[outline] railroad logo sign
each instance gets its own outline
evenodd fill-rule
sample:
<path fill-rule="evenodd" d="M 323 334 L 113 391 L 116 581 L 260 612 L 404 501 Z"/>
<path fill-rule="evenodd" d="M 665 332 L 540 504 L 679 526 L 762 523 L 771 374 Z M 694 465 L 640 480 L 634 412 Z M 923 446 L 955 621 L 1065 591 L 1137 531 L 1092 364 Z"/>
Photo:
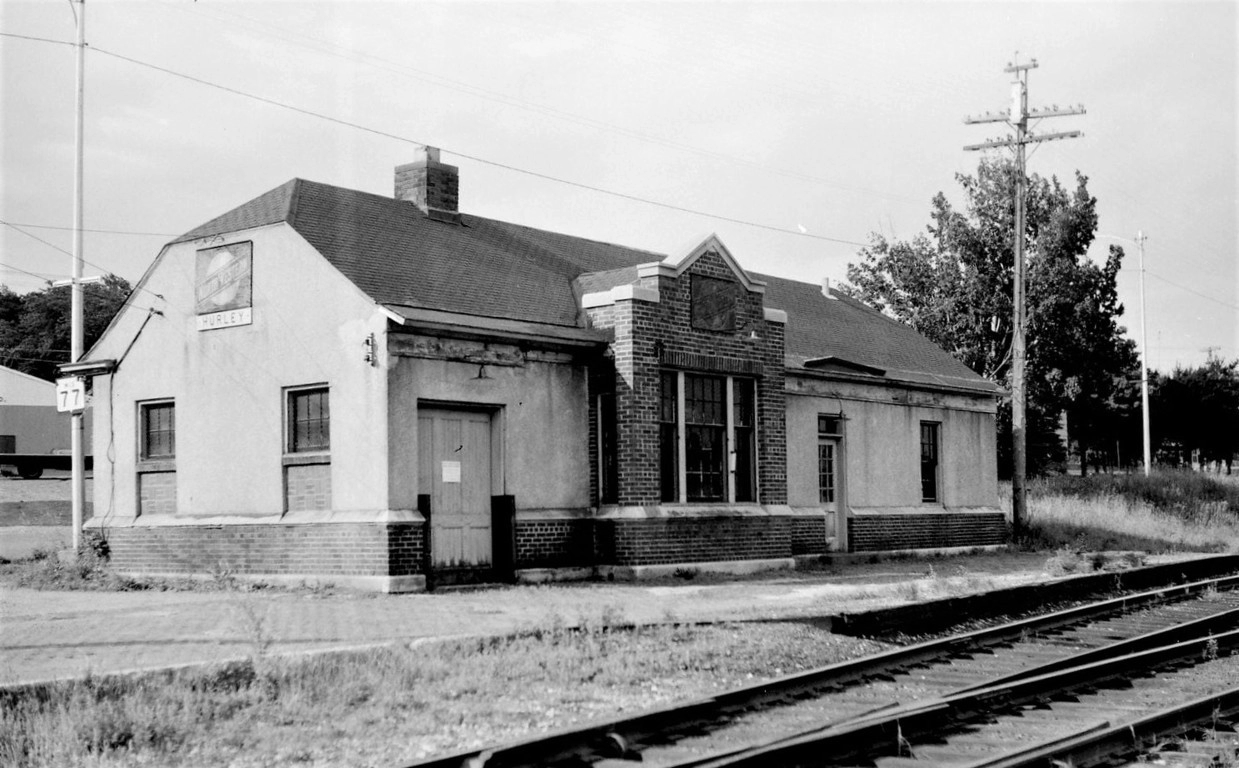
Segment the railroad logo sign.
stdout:
<path fill-rule="evenodd" d="M 252 242 L 246 242 L 198 250 L 196 261 L 196 310 L 198 318 L 197 325 L 199 331 L 252 323 Z"/>

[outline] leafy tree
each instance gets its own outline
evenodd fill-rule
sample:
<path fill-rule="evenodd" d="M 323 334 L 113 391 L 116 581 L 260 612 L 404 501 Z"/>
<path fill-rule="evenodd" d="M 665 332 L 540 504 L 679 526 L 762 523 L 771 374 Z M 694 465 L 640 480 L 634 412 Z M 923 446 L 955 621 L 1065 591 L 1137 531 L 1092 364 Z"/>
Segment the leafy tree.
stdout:
<path fill-rule="evenodd" d="M 1211 355 L 1204 365 L 1192 368 L 1177 367 L 1169 376 L 1157 375 L 1151 379 L 1151 428 L 1153 441 L 1160 461 L 1176 466 L 1183 465 L 1190 466 L 1194 457 L 1203 464 L 1215 462 L 1225 465 L 1227 474 L 1231 474 L 1234 456 L 1239 450 L 1239 359 L 1228 363 Z"/>
<path fill-rule="evenodd" d="M 57 365 L 69 362 L 71 342 L 71 288 L 67 286 L 50 287 L 23 295 L 16 294 L 5 286 L 0 286 L 0 364 L 49 380 L 58 378 Z M 102 334 L 131 291 L 129 283 L 119 276 L 108 274 L 101 283 L 83 285 L 83 315 L 84 349 L 88 350 Z"/>
<path fill-rule="evenodd" d="M 1067 413 L 1080 449 L 1086 456 L 1120 407 L 1118 393 L 1137 365 L 1134 345 L 1115 320 L 1124 311 L 1117 298 L 1115 280 L 1123 258 L 1122 248 L 1112 247 L 1104 265 L 1093 264 L 1086 256 L 1097 226 L 1096 199 L 1088 193 L 1086 177 L 1077 172 L 1073 189 L 1035 175 L 1028 179 L 1025 207 L 1027 330 L 1028 471 L 1036 473 L 1063 459 L 1063 446 L 1055 433 L 1061 414 Z M 941 192 L 933 198 L 928 230 L 909 241 L 889 241 L 876 233 L 848 270 L 848 292 L 920 331 L 984 377 L 1009 388 L 1011 374 L 1014 202 L 1015 164 L 1009 160 L 983 159 L 975 176 L 956 175 L 964 196 L 964 208 L 956 209 Z M 999 416 L 1001 470 L 1010 473 L 1010 403 L 1004 403 Z"/>

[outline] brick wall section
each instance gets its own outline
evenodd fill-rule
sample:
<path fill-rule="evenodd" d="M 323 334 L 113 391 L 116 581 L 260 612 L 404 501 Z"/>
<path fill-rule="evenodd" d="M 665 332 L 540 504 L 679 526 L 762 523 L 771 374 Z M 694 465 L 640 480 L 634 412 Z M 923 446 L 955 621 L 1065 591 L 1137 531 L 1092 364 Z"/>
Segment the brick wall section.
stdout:
<path fill-rule="evenodd" d="M 519 521 L 516 528 L 516 568 L 526 568 L 582 567 L 592 565 L 594 561 L 594 524 L 592 520 L 550 520 L 546 521 Z"/>
<path fill-rule="evenodd" d="M 826 521 L 824 516 L 820 517 L 794 517 L 792 525 L 792 555 L 812 555 L 825 554 L 829 551 L 827 546 Z"/>
<path fill-rule="evenodd" d="M 780 323 L 764 323 L 765 344 L 763 350 L 764 376 L 758 381 L 757 406 L 759 463 L 758 467 L 759 503 L 770 505 L 787 504 L 787 467 L 784 347 L 785 327 Z"/>
<path fill-rule="evenodd" d="M 170 472 L 143 472 L 138 475 L 139 497 L 139 514 L 176 514 L 176 474 L 174 470 Z"/>
<path fill-rule="evenodd" d="M 1009 539 L 1009 529 L 1002 513 L 973 513 L 967 514 L 928 513 L 921 515 L 881 515 L 852 517 L 848 521 L 849 537 L 849 552 L 984 546 L 1005 544 Z"/>
<path fill-rule="evenodd" d="M 397 166 L 395 170 L 394 195 L 396 199 L 410 201 L 424 209 L 428 207 L 448 211 L 458 211 L 459 203 L 459 191 L 458 168 L 435 161 L 422 160 L 413 163 Z"/>
<path fill-rule="evenodd" d="M 423 523 L 401 524 L 368 524 L 185 526 L 112 528 L 106 531 L 113 567 L 126 572 L 207 573 L 226 571 L 241 574 L 280 574 L 386 576 L 414 575 L 422 572 Z"/>
<path fill-rule="evenodd" d="M 792 520 L 786 517 L 700 517 L 635 520 L 604 520 L 597 522 L 598 546 L 601 563 L 625 566 L 777 558 L 786 558 L 792 555 Z"/>
<path fill-rule="evenodd" d="M 711 251 L 701 256 L 679 277 L 646 278 L 643 283 L 660 291 L 658 304 L 637 300 L 586 310 L 592 327 L 614 329 L 612 346 L 618 419 L 619 505 L 657 504 L 660 498 L 658 435 L 659 375 L 666 365 L 663 356 L 681 359 L 692 354 L 717 359 L 732 370 L 757 369 L 758 469 L 759 499 L 762 504 L 785 504 L 787 499 L 784 381 L 784 330 L 782 324 L 765 321 L 763 295 L 739 289 L 735 330 L 716 332 L 691 327 L 691 286 L 692 274 L 734 281 L 737 277 L 722 257 Z M 758 339 L 749 338 L 749 330 L 756 332 Z"/>
<path fill-rule="evenodd" d="M 331 509 L 331 464 L 308 464 L 306 465 L 292 465 L 285 467 L 285 509 L 290 512 L 301 511 L 318 511 Z"/>

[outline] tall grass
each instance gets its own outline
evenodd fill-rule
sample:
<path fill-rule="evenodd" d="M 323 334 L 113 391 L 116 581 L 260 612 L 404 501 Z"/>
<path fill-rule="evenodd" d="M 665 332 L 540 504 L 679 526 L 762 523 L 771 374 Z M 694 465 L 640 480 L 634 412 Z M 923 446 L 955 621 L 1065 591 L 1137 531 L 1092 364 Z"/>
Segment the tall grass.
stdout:
<path fill-rule="evenodd" d="M 1029 484 L 1029 510 L 1022 546 L 1044 549 L 1109 550 L 1144 550 L 1154 552 L 1185 551 L 1219 552 L 1239 551 L 1239 480 L 1186 471 L 1160 471 L 1146 478 L 1143 474 L 1121 475 L 1099 474 L 1086 477 L 1060 476 L 1032 480 Z"/>

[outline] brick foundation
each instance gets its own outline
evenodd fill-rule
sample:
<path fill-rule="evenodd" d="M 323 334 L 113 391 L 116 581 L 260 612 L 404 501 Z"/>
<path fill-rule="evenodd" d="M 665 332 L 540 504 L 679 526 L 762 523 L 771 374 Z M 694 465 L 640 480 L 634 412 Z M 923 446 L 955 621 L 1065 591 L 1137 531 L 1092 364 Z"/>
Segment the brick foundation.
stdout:
<path fill-rule="evenodd" d="M 825 515 L 816 517 L 795 517 L 792 526 L 792 555 L 810 555 L 827 554 L 828 548 Z"/>
<path fill-rule="evenodd" d="M 792 519 L 788 517 L 698 517 L 603 520 L 597 521 L 598 564 L 626 566 L 755 559 L 789 558 L 792 554 Z"/>
<path fill-rule="evenodd" d="M 594 521 L 587 519 L 574 520 L 542 520 L 518 521 L 516 527 L 516 568 L 543 568 L 586 567 L 594 564 Z"/>
<path fill-rule="evenodd" d="M 852 517 L 848 521 L 848 551 L 853 552 L 991 546 L 1009 542 L 1009 530 L 1003 513 L 996 512 L 959 514 L 945 513 L 870 515 Z"/>
<path fill-rule="evenodd" d="M 424 523 L 332 523 L 324 524 L 170 525 L 117 527 L 105 529 L 114 567 L 123 572 L 206 574 L 228 571 L 237 574 L 337 576 L 404 576 L 422 574 Z"/>

